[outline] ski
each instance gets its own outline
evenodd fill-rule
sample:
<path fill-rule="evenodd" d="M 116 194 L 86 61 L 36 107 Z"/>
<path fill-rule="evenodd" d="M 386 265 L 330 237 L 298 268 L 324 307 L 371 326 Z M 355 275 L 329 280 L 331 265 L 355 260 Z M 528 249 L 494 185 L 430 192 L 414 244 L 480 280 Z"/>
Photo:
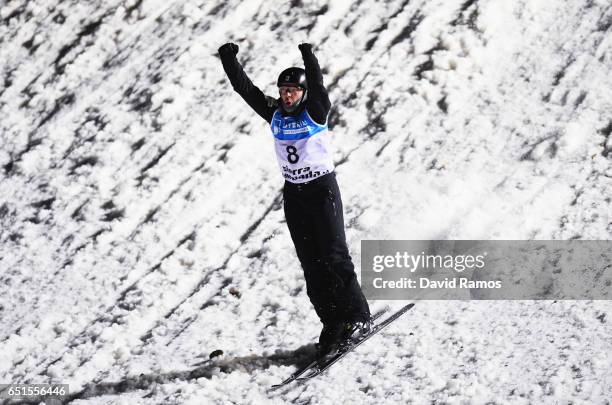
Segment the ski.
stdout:
<path fill-rule="evenodd" d="M 320 363 L 326 363 L 325 359 L 331 358 L 328 353 L 319 356 L 315 356 L 313 360 L 297 370 L 286 379 L 278 384 L 272 385 L 270 390 L 274 390 L 284 386 L 298 379 L 305 373 Z M 372 320 L 375 321 L 388 311 L 388 308 L 385 308 L 372 316 Z"/>
<path fill-rule="evenodd" d="M 306 372 L 312 367 L 316 365 L 321 359 L 321 357 L 317 357 L 309 363 L 295 371 L 292 375 L 278 384 L 271 385 L 271 390 L 274 390 L 286 385 L 297 379 Z"/>
<path fill-rule="evenodd" d="M 309 369 L 313 371 L 307 374 L 308 369 L 301 373 L 297 380 L 302 382 L 306 380 L 310 379 L 319 375 L 328 369 L 334 364 L 350 353 L 363 343 L 386 327 L 413 307 L 414 302 L 403 307 L 383 321 L 372 328 L 371 332 L 364 336 L 358 340 L 353 342 L 343 350 L 328 358 L 321 362 L 317 362 Z"/>

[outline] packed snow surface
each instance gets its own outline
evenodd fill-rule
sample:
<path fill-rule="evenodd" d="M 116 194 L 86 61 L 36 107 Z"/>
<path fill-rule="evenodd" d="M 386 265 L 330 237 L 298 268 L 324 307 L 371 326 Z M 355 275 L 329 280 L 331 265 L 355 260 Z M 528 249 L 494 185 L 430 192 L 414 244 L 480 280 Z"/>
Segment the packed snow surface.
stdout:
<path fill-rule="evenodd" d="M 609 404 L 612 397 L 612 304 L 608 301 L 421 301 L 407 314 L 318 379 L 270 393 L 267 389 L 296 369 L 295 349 L 311 349 L 321 327 L 310 305 L 282 211 L 282 179 L 275 163 L 269 127 L 231 89 L 215 50 L 229 40 L 241 46 L 238 57 L 255 83 L 268 94 L 276 95 L 275 78 L 283 68 L 301 63 L 298 43 L 311 42 L 320 61 L 333 105 L 329 120 L 351 252 L 358 269 L 361 239 L 612 239 L 612 7 L 609 0 L 543 1 L 531 0 L 245 1 L 5 1 L 0 15 L 0 383 L 70 383 L 73 404 L 345 403 L 416 404 Z M 372 301 L 372 309 L 396 308 L 403 303 Z M 225 353 L 209 361 L 209 353 L 219 349 Z"/>

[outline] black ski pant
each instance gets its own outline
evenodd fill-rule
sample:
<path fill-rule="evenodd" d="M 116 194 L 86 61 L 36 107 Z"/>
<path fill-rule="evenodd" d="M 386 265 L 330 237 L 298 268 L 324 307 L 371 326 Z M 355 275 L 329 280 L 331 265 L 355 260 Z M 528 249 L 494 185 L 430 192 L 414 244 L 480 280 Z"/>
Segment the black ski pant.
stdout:
<path fill-rule="evenodd" d="M 284 200 L 284 210 L 289 230 L 300 262 L 304 272 L 308 296 L 322 322 L 328 324 L 343 321 L 357 321 L 369 319 L 370 315 L 368 304 L 358 283 L 351 258 L 346 244 L 341 196 L 335 176 L 333 172 L 306 183 L 296 184 L 286 181 L 283 192 Z"/>

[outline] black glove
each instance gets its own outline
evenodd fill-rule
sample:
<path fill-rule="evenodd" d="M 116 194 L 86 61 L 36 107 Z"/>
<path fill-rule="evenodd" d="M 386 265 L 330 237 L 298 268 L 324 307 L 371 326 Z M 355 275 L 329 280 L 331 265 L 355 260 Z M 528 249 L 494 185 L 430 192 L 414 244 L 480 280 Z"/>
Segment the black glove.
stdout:
<path fill-rule="evenodd" d="M 239 46 L 238 45 L 234 43 L 229 42 L 222 45 L 218 50 L 218 54 L 223 55 L 230 54 L 235 55 L 237 54 L 239 50 Z"/>
<path fill-rule="evenodd" d="M 312 45 L 309 43 L 302 43 L 298 45 L 299 50 L 302 52 L 311 52 L 312 50 Z"/>

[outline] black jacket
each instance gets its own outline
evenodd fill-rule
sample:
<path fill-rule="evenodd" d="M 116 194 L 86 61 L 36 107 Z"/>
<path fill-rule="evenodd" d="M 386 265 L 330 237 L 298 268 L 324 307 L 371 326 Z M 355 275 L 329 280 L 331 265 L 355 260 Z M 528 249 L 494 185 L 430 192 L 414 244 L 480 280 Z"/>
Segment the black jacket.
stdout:
<path fill-rule="evenodd" d="M 261 90 L 253 84 L 244 71 L 234 52 L 221 52 L 220 55 L 223 67 L 234 89 L 248 104 L 254 111 L 270 124 L 273 115 L 280 105 L 279 99 L 265 96 Z M 305 102 L 300 109 L 291 113 L 286 112 L 281 108 L 281 112 L 285 115 L 296 115 L 305 108 L 314 121 L 320 124 L 325 124 L 331 105 L 327 91 L 323 83 L 322 73 L 317 59 L 309 47 L 305 47 L 301 51 L 304 63 L 308 88 Z"/>

